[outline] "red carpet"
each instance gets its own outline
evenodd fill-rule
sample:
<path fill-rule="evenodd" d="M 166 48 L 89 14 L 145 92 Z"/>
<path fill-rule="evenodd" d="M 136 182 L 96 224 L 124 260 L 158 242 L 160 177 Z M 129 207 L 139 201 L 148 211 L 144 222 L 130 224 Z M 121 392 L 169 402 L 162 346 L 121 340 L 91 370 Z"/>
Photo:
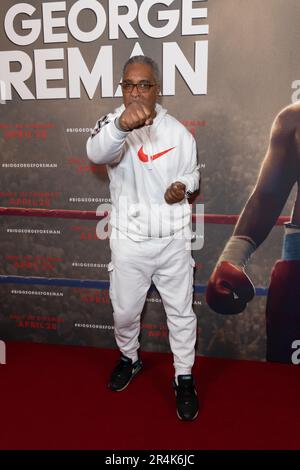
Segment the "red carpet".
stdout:
<path fill-rule="evenodd" d="M 195 371 L 202 407 L 197 420 L 193 422 L 182 422 L 176 418 L 174 397 L 171 382 L 173 372 L 171 354 L 143 353 L 144 369 L 123 392 L 113 393 L 106 388 L 107 377 L 118 356 L 117 351 L 90 348 L 22 343 L 7 343 L 6 365 L 0 365 L 1 424 L 0 429 L 0 449 L 106 449 L 110 450 L 139 449 L 300 449 L 299 427 L 300 423 L 300 368 L 287 365 L 197 357 Z"/>

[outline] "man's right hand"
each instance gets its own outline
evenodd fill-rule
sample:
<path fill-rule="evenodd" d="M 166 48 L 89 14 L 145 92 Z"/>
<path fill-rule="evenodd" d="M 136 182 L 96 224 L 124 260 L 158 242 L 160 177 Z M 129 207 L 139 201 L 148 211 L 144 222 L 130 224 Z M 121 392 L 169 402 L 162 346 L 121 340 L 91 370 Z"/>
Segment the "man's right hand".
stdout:
<path fill-rule="evenodd" d="M 132 102 L 134 103 L 129 104 L 121 115 L 119 119 L 119 126 L 125 131 L 130 131 L 134 129 L 142 127 L 145 125 L 151 125 L 155 116 L 155 112 L 146 106 L 142 104 L 137 102 Z"/>
<path fill-rule="evenodd" d="M 250 279 L 245 273 L 243 269 L 227 261 L 222 261 L 215 268 L 209 280 L 206 292 L 206 300 L 211 309 L 220 314 L 237 314 L 243 311 L 246 307 L 248 302 L 252 300 L 255 294 L 255 289 Z"/>

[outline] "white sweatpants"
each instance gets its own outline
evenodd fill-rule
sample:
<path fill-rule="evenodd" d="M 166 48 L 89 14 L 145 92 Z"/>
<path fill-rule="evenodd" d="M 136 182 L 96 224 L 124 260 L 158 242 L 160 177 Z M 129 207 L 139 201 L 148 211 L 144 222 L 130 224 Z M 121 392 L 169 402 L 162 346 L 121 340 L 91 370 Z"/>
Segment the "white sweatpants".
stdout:
<path fill-rule="evenodd" d="M 195 314 L 192 309 L 193 287 L 193 272 L 195 263 L 187 246 L 190 242 L 185 239 L 165 238 L 135 242 L 129 238 L 123 239 L 110 238 L 112 258 L 108 268 L 110 276 L 110 296 L 114 312 L 115 339 L 120 350 L 124 355 L 134 360 L 137 358 L 137 351 L 139 347 L 140 319 L 147 293 L 152 281 L 160 293 L 167 317 L 170 345 L 174 358 L 175 375 L 190 374 L 194 363 L 195 355 L 196 330 L 197 326 Z"/>

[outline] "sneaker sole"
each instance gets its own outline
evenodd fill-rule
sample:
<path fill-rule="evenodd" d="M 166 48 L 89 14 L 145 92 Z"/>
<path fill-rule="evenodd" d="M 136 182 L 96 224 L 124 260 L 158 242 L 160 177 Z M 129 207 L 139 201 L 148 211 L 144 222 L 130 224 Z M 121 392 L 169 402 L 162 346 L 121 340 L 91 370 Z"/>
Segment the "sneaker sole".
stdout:
<path fill-rule="evenodd" d="M 113 389 L 109 386 L 110 389 L 115 392 L 120 392 L 127 388 L 127 387 L 135 376 L 137 375 L 140 370 L 141 372 L 142 366 L 143 365 L 140 365 L 134 370 L 132 375 L 129 380 L 124 386 L 124 387 L 117 389 Z"/>

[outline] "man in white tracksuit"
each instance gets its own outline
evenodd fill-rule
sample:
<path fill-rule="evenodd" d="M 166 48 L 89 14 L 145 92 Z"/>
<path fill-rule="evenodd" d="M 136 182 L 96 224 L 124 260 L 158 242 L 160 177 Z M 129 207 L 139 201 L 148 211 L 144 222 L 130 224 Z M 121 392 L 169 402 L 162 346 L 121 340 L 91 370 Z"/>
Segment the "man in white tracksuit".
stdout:
<path fill-rule="evenodd" d="M 112 203 L 110 222 L 112 229 L 110 240 L 112 259 L 109 265 L 110 281 L 110 296 L 114 311 L 115 338 L 122 355 L 110 378 L 109 387 L 115 391 L 123 390 L 142 367 L 138 354 L 139 347 L 140 317 L 152 280 L 160 293 L 167 316 L 170 346 L 174 356 L 175 378 L 173 383 L 176 396 L 177 414 L 181 419 L 192 420 L 198 415 L 198 400 L 192 373 L 195 355 L 196 327 L 196 318 L 192 308 L 194 260 L 191 256 L 191 210 L 186 197 L 198 189 L 200 177 L 194 138 L 188 130 L 156 102 L 160 91 L 158 67 L 152 59 L 142 56 L 134 56 L 126 62 L 123 71 L 122 87 L 124 104 L 112 113 L 100 119 L 87 143 L 87 153 L 90 160 L 94 163 L 107 165 Z"/>

